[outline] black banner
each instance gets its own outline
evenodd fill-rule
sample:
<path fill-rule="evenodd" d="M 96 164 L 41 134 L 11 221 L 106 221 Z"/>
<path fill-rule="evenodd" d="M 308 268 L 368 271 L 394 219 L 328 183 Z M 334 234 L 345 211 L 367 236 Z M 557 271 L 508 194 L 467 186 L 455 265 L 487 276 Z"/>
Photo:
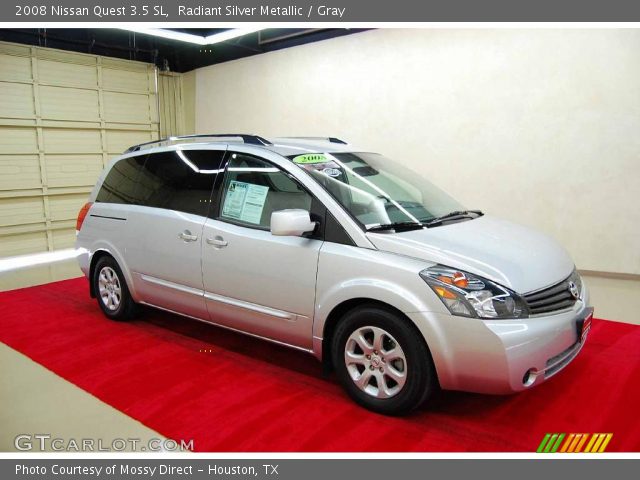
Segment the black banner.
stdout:
<path fill-rule="evenodd" d="M 32 460 L 0 459 L 0 477 L 4 479 L 22 479 L 61 480 L 84 479 L 117 480 L 135 478 L 143 479 L 182 478 L 194 480 L 217 478 L 244 480 L 256 479 L 261 480 L 322 480 L 344 478 L 375 480 L 387 480 L 397 478 L 425 479 L 472 478 L 516 478 L 520 480 L 539 480 L 549 478 L 578 478 L 582 480 L 599 479 L 635 478 L 640 464 L 640 460 L 622 459 L 539 459 L 479 460 L 467 459 L 411 459 L 407 460 L 373 459 L 237 459 L 197 459 L 189 460 L 167 459 L 118 459 L 90 460 L 78 458 L 74 460 Z"/>
<path fill-rule="evenodd" d="M 380 0 L 212 0 L 72 0 L 16 0 L 0 3 L 0 18 L 5 22 L 191 22 L 297 22 L 540 22 L 625 22 L 640 21 L 640 3 L 626 0 L 610 0 L 606 2 L 591 0 L 540 0 L 533 2 L 506 0 L 396 0 L 392 2 Z"/>

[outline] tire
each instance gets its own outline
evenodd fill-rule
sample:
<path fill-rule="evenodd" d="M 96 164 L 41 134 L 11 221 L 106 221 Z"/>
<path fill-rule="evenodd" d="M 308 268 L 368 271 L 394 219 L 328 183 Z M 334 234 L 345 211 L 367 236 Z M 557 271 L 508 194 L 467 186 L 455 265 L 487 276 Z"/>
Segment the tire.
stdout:
<path fill-rule="evenodd" d="M 109 256 L 105 256 L 98 260 L 93 272 L 92 281 L 98 304 L 105 315 L 110 319 L 122 321 L 131 319 L 137 314 L 137 306 L 132 298 L 122 271 L 115 260 Z"/>
<path fill-rule="evenodd" d="M 397 416 L 406 414 L 421 406 L 437 388 L 437 378 L 431 355 L 425 342 L 415 327 L 405 318 L 399 314 L 375 305 L 356 308 L 347 313 L 339 322 L 331 342 L 332 361 L 339 381 L 355 402 L 368 409 L 381 414 Z"/>

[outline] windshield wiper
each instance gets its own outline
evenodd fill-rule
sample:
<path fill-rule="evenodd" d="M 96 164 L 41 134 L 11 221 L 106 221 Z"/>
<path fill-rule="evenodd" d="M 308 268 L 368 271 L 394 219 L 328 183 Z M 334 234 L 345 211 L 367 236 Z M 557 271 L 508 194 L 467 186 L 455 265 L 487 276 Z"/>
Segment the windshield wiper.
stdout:
<path fill-rule="evenodd" d="M 484 214 L 479 210 L 466 210 L 464 211 L 457 211 L 451 212 L 441 216 L 433 218 L 423 224 L 427 227 L 430 227 L 440 225 L 446 221 L 451 221 L 459 219 L 468 218 L 478 218 Z"/>
<path fill-rule="evenodd" d="M 421 223 L 407 221 L 405 222 L 396 222 L 387 224 L 383 224 L 377 225 L 367 228 L 367 232 L 373 232 L 391 230 L 402 231 L 406 231 L 410 230 L 421 229 L 425 226 Z"/>

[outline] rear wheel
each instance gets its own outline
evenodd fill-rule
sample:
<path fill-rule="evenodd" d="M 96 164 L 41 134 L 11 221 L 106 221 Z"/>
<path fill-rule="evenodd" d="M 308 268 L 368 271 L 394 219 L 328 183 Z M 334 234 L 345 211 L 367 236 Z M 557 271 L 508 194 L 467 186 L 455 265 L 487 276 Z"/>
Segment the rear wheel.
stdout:
<path fill-rule="evenodd" d="M 340 382 L 352 398 L 362 406 L 379 413 L 391 415 L 400 415 L 408 413 L 422 405 L 436 388 L 437 382 L 432 360 L 426 344 L 410 322 L 396 313 L 377 306 L 359 307 L 347 313 L 340 322 L 333 337 L 332 346 L 332 359 Z"/>
<path fill-rule="evenodd" d="M 132 318 L 136 312 L 136 305 L 131 296 L 127 285 L 121 270 L 116 261 L 111 256 L 106 256 L 98 260 L 93 273 L 93 285 L 99 306 L 105 315 L 110 318 L 116 320 L 126 320 Z"/>

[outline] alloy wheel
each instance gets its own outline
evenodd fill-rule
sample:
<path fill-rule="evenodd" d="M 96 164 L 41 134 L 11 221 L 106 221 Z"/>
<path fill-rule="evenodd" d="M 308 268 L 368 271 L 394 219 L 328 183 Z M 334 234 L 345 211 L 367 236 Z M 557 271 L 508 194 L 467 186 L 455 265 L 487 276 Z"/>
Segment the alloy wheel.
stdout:
<path fill-rule="evenodd" d="M 373 397 L 381 399 L 389 398 L 398 394 L 404 386 L 407 378 L 407 363 L 405 354 L 401 346 L 391 334 L 381 328 L 372 326 L 365 326 L 357 329 L 348 338 L 345 346 L 344 359 L 348 374 L 359 389 Z"/>
<path fill-rule="evenodd" d="M 110 266 L 105 266 L 100 270 L 98 278 L 98 288 L 100 297 L 103 304 L 108 310 L 113 311 L 118 309 L 122 300 L 122 291 L 120 281 L 116 272 Z"/>

